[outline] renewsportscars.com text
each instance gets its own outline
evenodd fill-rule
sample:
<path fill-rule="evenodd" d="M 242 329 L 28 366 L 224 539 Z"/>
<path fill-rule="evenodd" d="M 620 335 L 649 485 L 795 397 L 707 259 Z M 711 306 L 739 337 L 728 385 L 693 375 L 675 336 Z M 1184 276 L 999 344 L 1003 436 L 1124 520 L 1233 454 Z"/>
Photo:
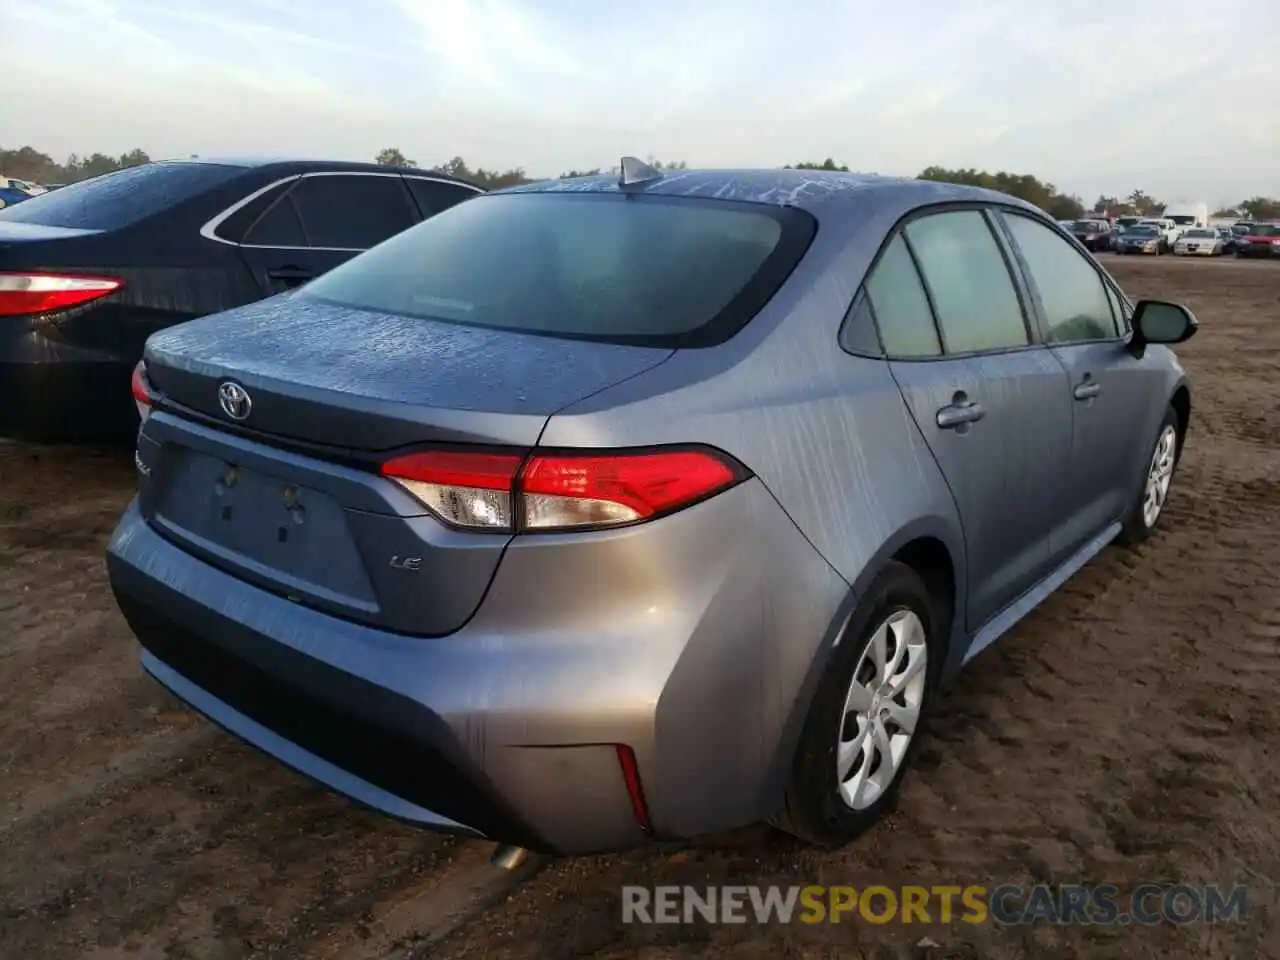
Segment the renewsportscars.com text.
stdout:
<path fill-rule="evenodd" d="M 952 923 L 1131 925 L 1225 923 L 1244 919 L 1248 891 L 1242 886 L 1231 887 L 1145 884 L 1123 893 L 1116 885 L 1042 885 L 1029 886 L 999 885 L 869 887 L 835 886 L 730 886 L 695 888 L 690 886 L 626 887 L 622 888 L 622 922 L 652 924 L 707 923 L 814 924 L 847 922 L 923 924 Z"/>

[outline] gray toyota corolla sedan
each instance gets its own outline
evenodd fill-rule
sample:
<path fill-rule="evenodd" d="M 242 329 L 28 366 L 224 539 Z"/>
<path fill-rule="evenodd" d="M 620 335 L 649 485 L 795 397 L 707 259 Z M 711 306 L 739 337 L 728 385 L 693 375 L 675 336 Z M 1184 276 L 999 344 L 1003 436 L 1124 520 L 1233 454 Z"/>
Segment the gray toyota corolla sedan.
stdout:
<path fill-rule="evenodd" d="M 346 796 L 409 822 L 556 853 L 586 853 L 768 820 L 815 844 L 840 845 L 864 830 L 891 802 L 939 687 L 1113 540 L 1140 541 L 1158 522 L 1189 426 L 1190 388 L 1170 345 L 1193 335 L 1197 320 L 1178 304 L 1128 300 L 1099 264 L 1037 209 L 1005 195 L 962 186 L 797 170 L 660 173 L 627 159 L 620 175 L 536 184 L 471 199 L 388 241 L 296 291 L 154 334 L 135 376 L 140 487 L 108 546 L 111 585 L 155 679 L 228 730 Z"/>

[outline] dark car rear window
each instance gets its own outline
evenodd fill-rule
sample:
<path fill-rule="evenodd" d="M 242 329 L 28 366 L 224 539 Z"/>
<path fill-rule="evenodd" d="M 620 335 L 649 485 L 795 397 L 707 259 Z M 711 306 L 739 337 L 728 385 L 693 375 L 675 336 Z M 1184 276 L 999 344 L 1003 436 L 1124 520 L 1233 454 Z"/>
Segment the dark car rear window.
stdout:
<path fill-rule="evenodd" d="M 797 209 L 703 199 L 618 194 L 518 193 L 481 196 L 453 207 L 370 250 L 309 284 L 300 294 L 348 306 L 485 327 L 626 344 L 679 347 L 704 346 L 724 341 L 749 321 L 772 296 L 807 249 L 817 225 L 811 216 Z"/>
<path fill-rule="evenodd" d="M 0 220 L 76 229 L 107 230 L 125 227 L 231 180 L 245 172 L 242 168 L 227 165 L 187 162 L 159 162 L 124 169 L 105 174 L 36 196 L 18 205 L 0 211 Z"/>

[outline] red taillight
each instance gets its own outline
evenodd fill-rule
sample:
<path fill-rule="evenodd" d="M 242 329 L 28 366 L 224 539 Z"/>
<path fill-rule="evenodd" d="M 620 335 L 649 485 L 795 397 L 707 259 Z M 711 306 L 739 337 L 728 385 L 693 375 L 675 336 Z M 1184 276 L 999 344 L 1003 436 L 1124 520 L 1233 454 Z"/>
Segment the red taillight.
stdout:
<path fill-rule="evenodd" d="M 46 273 L 0 273 L 0 316 L 15 316 L 47 313 L 81 305 L 115 292 L 123 286 L 123 280 L 109 277 Z"/>
<path fill-rule="evenodd" d="M 610 455 L 534 455 L 521 473 L 519 486 L 524 508 L 524 526 L 533 530 L 619 524 L 644 520 L 696 502 L 735 483 L 739 474 L 725 459 L 704 451 L 681 450 Z"/>
<path fill-rule="evenodd" d="M 524 457 L 520 454 L 438 451 L 410 454 L 382 464 L 382 474 L 395 480 L 440 518 L 456 526 L 482 530 L 509 531 L 514 529 L 514 503 L 512 495 L 514 481 Z"/>
<path fill-rule="evenodd" d="M 504 453 L 440 451 L 410 454 L 387 462 L 380 469 L 447 523 L 460 527 L 498 532 L 576 530 L 618 526 L 643 521 L 682 509 L 732 486 L 745 475 L 741 467 L 720 452 L 703 449 L 675 448 L 611 453 L 604 452 Z"/>
<path fill-rule="evenodd" d="M 151 398 L 145 377 L 145 363 L 140 361 L 134 368 L 131 379 L 131 392 L 141 420 L 145 421 L 150 412 L 152 403 Z"/>

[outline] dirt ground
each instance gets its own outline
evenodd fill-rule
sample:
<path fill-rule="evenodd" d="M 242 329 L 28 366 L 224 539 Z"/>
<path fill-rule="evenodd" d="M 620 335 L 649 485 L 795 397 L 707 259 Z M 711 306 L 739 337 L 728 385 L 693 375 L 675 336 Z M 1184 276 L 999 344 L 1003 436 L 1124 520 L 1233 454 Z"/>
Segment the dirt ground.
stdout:
<path fill-rule="evenodd" d="M 434 837 L 364 812 L 280 767 L 188 712 L 141 673 L 133 639 L 111 600 L 103 571 L 102 548 L 135 482 L 128 453 L 0 446 L 0 958 L 475 957 L 907 957 L 927 932 L 933 957 L 1280 957 L 1280 697 L 1280 268 L 1276 264 L 1107 258 L 1128 293 L 1185 301 L 1203 321 L 1198 338 L 1179 349 L 1195 388 L 1192 433 L 1160 534 L 1135 554 L 1111 548 L 972 667 L 944 697 L 896 813 L 856 844 L 835 853 L 812 853 L 760 827 L 681 849 L 550 863 L 521 883 L 486 873 L 486 845 Z M 621 923 L 622 884 L 997 884 L 1037 882 L 1247 884 L 1246 919 L 1229 926 L 1087 927 L 909 926 L 858 922 L 817 926 L 640 926 Z"/>

